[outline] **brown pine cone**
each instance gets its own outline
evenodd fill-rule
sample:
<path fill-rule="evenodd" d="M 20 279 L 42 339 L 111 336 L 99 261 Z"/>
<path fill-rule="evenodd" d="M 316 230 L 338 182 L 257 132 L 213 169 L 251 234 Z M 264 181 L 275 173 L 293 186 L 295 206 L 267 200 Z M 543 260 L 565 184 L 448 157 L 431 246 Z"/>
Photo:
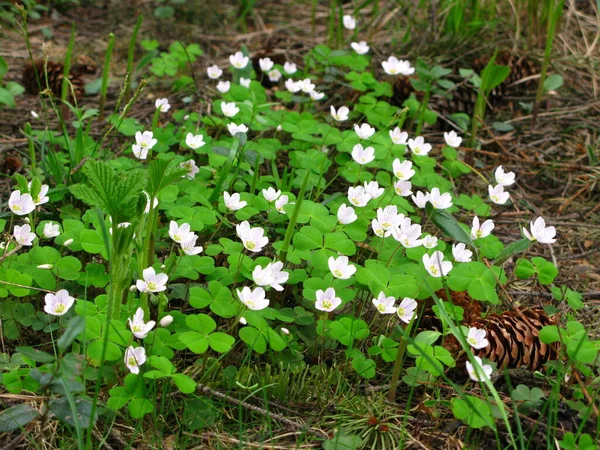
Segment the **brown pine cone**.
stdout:
<path fill-rule="evenodd" d="M 413 76 L 403 76 L 399 75 L 394 78 L 393 89 L 393 94 L 390 100 L 390 104 L 397 107 L 402 108 L 404 101 L 408 99 L 413 91 L 416 95 L 417 93 L 411 83 L 411 79 L 416 78 Z"/>
<path fill-rule="evenodd" d="M 64 66 L 61 62 L 49 61 L 45 62 L 42 58 L 33 62 L 29 61 L 24 65 L 22 76 L 22 83 L 28 93 L 36 95 L 46 89 L 50 89 L 56 98 L 60 98 L 62 90 L 62 86 L 64 75 Z M 69 77 L 72 87 L 72 92 L 69 86 L 69 101 L 73 101 L 73 91 L 76 100 L 79 101 L 83 98 L 85 92 L 84 87 L 84 82 L 79 71 L 81 68 L 74 66 L 78 68 L 72 72 Z"/>
<path fill-rule="evenodd" d="M 463 324 L 468 325 L 481 317 L 481 302 L 472 299 L 467 292 L 460 292 L 450 291 L 451 301 L 453 305 L 463 308 Z M 424 330 L 435 330 L 442 331 L 442 325 L 441 321 L 435 314 L 433 310 L 435 304 L 434 299 L 430 298 L 425 301 L 425 307 L 419 323 L 419 329 Z M 435 295 L 443 301 L 448 302 L 445 290 L 438 290 Z"/>

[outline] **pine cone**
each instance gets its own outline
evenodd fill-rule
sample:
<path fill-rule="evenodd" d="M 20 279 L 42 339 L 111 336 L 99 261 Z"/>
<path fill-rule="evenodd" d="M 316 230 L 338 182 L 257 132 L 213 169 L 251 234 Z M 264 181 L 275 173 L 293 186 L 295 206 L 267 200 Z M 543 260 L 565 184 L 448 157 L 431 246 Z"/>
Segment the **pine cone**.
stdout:
<path fill-rule="evenodd" d="M 463 113 L 469 116 L 473 115 L 475 105 L 477 97 L 477 91 L 472 86 L 465 84 L 459 84 L 453 90 L 448 92 L 443 96 L 433 96 L 431 102 L 434 110 L 445 117 L 457 113 Z"/>
<path fill-rule="evenodd" d="M 501 98 L 509 93 L 520 92 L 533 89 L 537 86 L 535 80 L 528 80 L 524 82 L 519 82 L 522 80 L 539 73 L 539 69 L 537 64 L 525 55 L 518 57 L 506 51 L 500 51 L 496 58 L 495 64 L 509 66 L 510 72 L 506 79 L 490 93 L 489 100 L 493 103 L 501 100 Z M 476 59 L 472 66 L 475 71 L 480 74 L 484 69 L 490 60 L 490 56 L 486 55 Z"/>
<path fill-rule="evenodd" d="M 397 107 L 401 108 L 405 100 L 406 100 L 410 97 L 411 93 L 416 92 L 410 80 L 415 77 L 407 76 L 395 76 L 393 86 L 393 94 L 390 100 L 390 104 Z"/>
<path fill-rule="evenodd" d="M 473 300 L 466 291 L 460 292 L 450 291 L 450 302 L 454 305 L 463 308 L 463 319 L 462 323 L 466 325 L 470 324 L 481 317 L 481 302 Z M 435 314 L 433 310 L 435 304 L 434 299 L 430 298 L 425 301 L 425 307 L 419 323 L 419 329 L 424 330 L 435 330 L 442 331 L 442 325 L 441 321 Z M 445 290 L 438 290 L 435 294 L 441 301 L 448 302 Z"/>
<path fill-rule="evenodd" d="M 62 90 L 62 84 L 64 76 L 64 66 L 61 62 L 49 61 L 45 62 L 42 58 L 33 62 L 29 61 L 25 64 L 22 74 L 22 83 L 28 93 L 36 95 L 47 88 L 51 90 L 55 97 L 60 98 Z M 84 95 L 84 83 L 80 74 L 75 71 L 69 77 L 76 100 L 78 101 L 82 99 Z M 73 94 L 69 88 L 69 101 L 73 100 Z"/>
<path fill-rule="evenodd" d="M 489 345 L 483 349 L 476 351 L 477 356 L 496 362 L 498 368 L 518 368 L 525 367 L 531 370 L 537 370 L 546 362 L 557 358 L 556 349 L 542 342 L 539 338 L 539 331 L 545 326 L 555 324 L 556 318 L 547 315 L 541 307 L 511 311 L 501 314 L 491 314 L 486 317 L 474 321 L 472 325 L 479 328 L 487 329 Z"/>

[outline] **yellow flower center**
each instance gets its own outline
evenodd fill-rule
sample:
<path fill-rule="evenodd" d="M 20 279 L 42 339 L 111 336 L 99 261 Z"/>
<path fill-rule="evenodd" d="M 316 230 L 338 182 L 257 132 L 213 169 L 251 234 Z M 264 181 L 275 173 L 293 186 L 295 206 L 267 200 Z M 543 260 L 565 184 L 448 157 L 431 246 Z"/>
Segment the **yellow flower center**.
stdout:
<path fill-rule="evenodd" d="M 377 307 L 380 312 L 385 312 L 386 308 L 386 307 L 387 306 L 382 303 L 380 303 Z"/>
<path fill-rule="evenodd" d="M 65 310 L 65 305 L 63 304 L 59 304 L 55 306 L 55 313 L 63 313 Z"/>
<path fill-rule="evenodd" d="M 254 242 L 250 241 L 246 241 L 246 248 L 250 250 L 253 250 L 256 246 L 256 244 Z"/>
<path fill-rule="evenodd" d="M 478 344 L 477 343 L 475 339 L 476 338 L 471 337 L 467 339 L 469 343 L 469 344 L 474 345 Z"/>
<path fill-rule="evenodd" d="M 431 265 L 430 268 L 430 272 L 431 270 L 432 274 L 437 275 L 438 273 L 438 269 L 435 265 Z"/>
<path fill-rule="evenodd" d="M 16 204 L 17 205 L 13 205 L 12 210 L 15 211 L 21 211 L 22 209 L 20 205 Z"/>
<path fill-rule="evenodd" d="M 406 313 L 404 309 L 399 307 L 397 310 L 397 314 L 400 316 L 402 316 L 406 315 Z"/>
<path fill-rule="evenodd" d="M 331 309 L 333 305 L 332 306 L 332 302 L 328 300 L 324 300 L 323 302 L 322 300 L 322 305 L 324 309 Z"/>
<path fill-rule="evenodd" d="M 342 277 L 343 275 L 343 273 L 339 270 L 335 270 L 334 273 L 337 277 Z"/>
<path fill-rule="evenodd" d="M 148 282 L 147 285 L 147 289 L 150 291 L 155 291 L 157 288 L 157 286 L 155 282 Z"/>
<path fill-rule="evenodd" d="M 128 360 L 128 365 L 132 367 L 134 367 L 138 365 L 137 362 L 137 360 L 133 357 L 129 357 Z"/>
<path fill-rule="evenodd" d="M 138 325 L 135 325 L 133 328 L 133 332 L 140 332 L 142 331 L 142 327 Z"/>
<path fill-rule="evenodd" d="M 396 171 L 396 176 L 399 178 L 404 178 L 404 173 L 402 171 L 398 171 L 397 173 Z"/>

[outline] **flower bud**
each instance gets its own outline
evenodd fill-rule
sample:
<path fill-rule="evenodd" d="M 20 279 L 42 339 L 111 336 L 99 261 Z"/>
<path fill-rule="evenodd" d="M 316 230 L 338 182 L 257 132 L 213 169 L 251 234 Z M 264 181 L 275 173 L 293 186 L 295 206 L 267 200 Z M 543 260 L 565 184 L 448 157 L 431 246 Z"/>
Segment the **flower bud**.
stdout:
<path fill-rule="evenodd" d="M 41 264 L 43 265 L 38 265 L 37 268 L 42 269 L 52 270 L 54 267 L 54 265 L 52 264 Z"/>
<path fill-rule="evenodd" d="M 40 117 L 39 116 L 35 111 L 31 111 L 31 116 L 36 119 Z"/>
<path fill-rule="evenodd" d="M 161 270 L 165 270 L 166 266 L 166 265 L 163 264 L 160 266 Z"/>
<path fill-rule="evenodd" d="M 74 241 L 72 238 L 65 241 L 63 245 L 66 247 L 70 246 Z"/>
<path fill-rule="evenodd" d="M 289 335 L 290 333 L 290 331 L 286 328 L 282 327 L 281 330 L 281 332 L 285 335 Z"/>
<path fill-rule="evenodd" d="M 173 321 L 173 317 L 170 315 L 166 315 L 160 320 L 159 325 L 163 327 L 166 327 L 170 325 Z"/>
<path fill-rule="evenodd" d="M 243 317 L 242 316 L 239 320 L 239 323 L 243 325 L 246 325 L 247 324 L 247 320 Z"/>
<path fill-rule="evenodd" d="M 27 217 L 25 217 L 24 220 L 25 223 L 28 224 L 30 223 L 30 219 Z"/>

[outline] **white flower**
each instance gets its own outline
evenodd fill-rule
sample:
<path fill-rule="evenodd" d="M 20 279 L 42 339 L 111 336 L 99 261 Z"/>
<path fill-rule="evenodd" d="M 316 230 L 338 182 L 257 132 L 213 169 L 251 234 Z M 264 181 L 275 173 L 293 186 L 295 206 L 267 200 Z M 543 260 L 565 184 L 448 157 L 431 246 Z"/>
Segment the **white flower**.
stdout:
<path fill-rule="evenodd" d="M 144 339 L 152 329 L 156 323 L 155 321 L 144 322 L 144 311 L 140 306 L 136 311 L 133 317 L 128 319 L 129 326 L 134 336 L 140 339 Z"/>
<path fill-rule="evenodd" d="M 258 287 L 253 290 L 246 286 L 242 290 L 236 289 L 237 294 L 239 299 L 245 306 L 251 310 L 257 311 L 266 308 L 269 304 L 269 300 L 265 298 L 265 293 L 264 288 Z"/>
<path fill-rule="evenodd" d="M 26 224 L 22 226 L 15 225 L 13 233 L 13 237 L 17 243 L 23 246 L 31 246 L 36 236 L 35 233 L 31 232 L 31 228 L 29 224 Z"/>
<path fill-rule="evenodd" d="M 403 60 L 398 60 L 395 56 L 391 56 L 386 60 L 381 63 L 384 70 L 387 74 L 392 75 L 398 75 L 398 74 L 406 76 L 411 75 L 415 72 L 415 68 L 411 67 L 410 62 Z"/>
<path fill-rule="evenodd" d="M 280 285 L 289 279 L 289 273 L 282 270 L 283 268 L 283 263 L 279 261 L 268 264 L 264 269 L 259 266 L 256 266 L 252 273 L 252 277 L 255 283 L 260 286 L 266 286 L 268 285 L 278 291 L 283 291 L 284 287 Z"/>
<path fill-rule="evenodd" d="M 340 256 L 337 258 L 329 257 L 328 262 L 328 266 L 332 274 L 335 278 L 344 279 L 349 279 L 357 270 L 355 266 L 351 264 L 349 264 L 349 260 L 347 256 Z"/>
<path fill-rule="evenodd" d="M 251 81 L 251 79 L 249 78 L 240 77 L 239 81 L 241 86 L 246 87 L 244 88 L 249 88 Z"/>
<path fill-rule="evenodd" d="M 421 191 L 417 191 L 416 195 L 417 196 L 413 195 L 412 196 L 413 201 L 417 207 L 421 208 L 425 208 L 426 204 L 429 200 L 429 193 L 427 193 L 423 194 Z"/>
<path fill-rule="evenodd" d="M 212 65 L 207 68 L 207 73 L 209 78 L 213 79 L 217 79 L 220 78 L 223 73 L 223 71 L 216 65 Z"/>
<path fill-rule="evenodd" d="M 195 135 L 190 132 L 188 132 L 186 136 L 186 145 L 188 145 L 191 149 L 195 150 L 205 145 L 204 138 L 202 134 Z"/>
<path fill-rule="evenodd" d="M 306 78 L 300 81 L 299 82 L 301 91 L 305 93 L 309 93 L 315 89 L 315 86 L 309 78 Z"/>
<path fill-rule="evenodd" d="M 42 184 L 39 192 L 35 198 L 32 197 L 33 201 L 36 206 L 47 203 L 49 201 L 49 197 L 47 195 L 50 186 Z M 29 181 L 28 186 L 31 192 L 31 181 L 30 183 Z"/>
<path fill-rule="evenodd" d="M 67 313 L 74 303 L 75 299 L 69 295 L 67 290 L 62 289 L 56 292 L 56 294 L 49 293 L 45 295 L 45 300 L 44 311 L 48 314 L 57 316 L 61 316 Z"/>
<path fill-rule="evenodd" d="M 281 194 L 281 190 L 277 190 L 277 192 L 274 188 L 270 187 L 267 189 L 262 189 L 262 193 L 264 198 L 269 202 L 272 202 L 276 200 Z"/>
<path fill-rule="evenodd" d="M 203 246 L 196 246 L 196 242 L 198 238 L 198 236 L 192 233 L 192 234 L 186 237 L 182 243 L 181 241 L 181 247 L 184 253 L 191 256 L 199 254 L 203 251 Z"/>
<path fill-rule="evenodd" d="M 59 228 L 59 224 L 54 224 L 51 222 L 49 222 L 44 225 L 43 232 L 43 236 L 46 238 L 52 238 L 58 236 L 60 233 Z"/>
<path fill-rule="evenodd" d="M 531 234 L 526 228 L 522 228 L 526 238 L 532 241 L 537 241 L 544 244 L 551 244 L 556 242 L 555 236 L 556 234 L 556 230 L 554 226 L 546 227 L 545 221 L 542 217 L 538 217 L 534 222 L 530 222 L 530 226 Z"/>
<path fill-rule="evenodd" d="M 244 208 L 247 204 L 246 200 L 241 202 L 239 193 L 234 193 L 230 195 L 226 190 L 223 195 L 224 197 L 224 202 L 226 206 L 229 210 L 234 211 Z"/>
<path fill-rule="evenodd" d="M 187 170 L 187 174 L 183 176 L 189 179 L 194 179 L 196 174 L 199 172 L 199 168 L 196 165 L 195 161 L 191 158 L 190 160 L 180 163 L 180 167 L 185 170 Z"/>
<path fill-rule="evenodd" d="M 450 261 L 444 261 L 444 254 L 440 251 L 435 251 L 431 256 L 424 254 L 422 258 L 425 267 L 429 274 L 434 277 L 439 278 L 448 274 L 451 270 L 453 266 Z"/>
<path fill-rule="evenodd" d="M 412 183 L 409 181 L 405 181 L 399 180 L 394 183 L 394 189 L 397 195 L 404 197 L 410 196 L 412 193 Z"/>
<path fill-rule="evenodd" d="M 247 133 L 248 129 L 247 125 L 242 124 L 238 125 L 234 123 L 231 123 L 227 125 L 227 127 L 231 135 L 235 137 L 236 133 Z"/>
<path fill-rule="evenodd" d="M 376 199 L 380 197 L 385 191 L 385 189 L 380 187 L 377 181 L 372 181 L 370 182 L 364 182 L 365 193 L 369 194 L 372 199 Z"/>
<path fill-rule="evenodd" d="M 171 315 L 166 315 L 160 320 L 159 325 L 162 327 L 168 327 L 173 321 L 173 316 Z"/>
<path fill-rule="evenodd" d="M 495 226 L 492 220 L 490 219 L 487 220 L 480 225 L 479 219 L 476 215 L 473 219 L 473 224 L 471 230 L 471 238 L 473 239 L 484 238 L 490 235 Z"/>
<path fill-rule="evenodd" d="M 167 98 L 160 98 L 155 100 L 155 108 L 161 112 L 167 112 L 170 108 L 171 106 Z"/>
<path fill-rule="evenodd" d="M 487 332 L 483 329 L 479 329 L 475 327 L 470 327 L 468 333 L 466 340 L 472 348 L 477 349 L 482 349 L 488 346 L 490 342 L 486 338 Z"/>
<path fill-rule="evenodd" d="M 35 208 L 35 204 L 30 194 L 25 194 L 21 195 L 20 190 L 15 190 L 17 191 L 12 192 L 9 198 L 8 203 L 9 209 L 14 213 L 18 215 L 26 215 L 32 212 Z"/>
<path fill-rule="evenodd" d="M 150 198 L 147 192 L 143 190 L 144 191 L 142 191 L 145 196 L 147 200 L 145 208 L 144 213 L 148 214 L 150 211 L 151 207 Z M 159 202 L 157 198 L 155 196 L 153 201 L 152 208 L 153 209 L 154 209 L 158 206 Z"/>
<path fill-rule="evenodd" d="M 39 118 L 39 115 L 34 111 L 30 111 L 32 117 L 35 119 Z"/>
<path fill-rule="evenodd" d="M 369 123 L 364 123 L 360 126 L 356 124 L 354 126 L 354 130 L 359 138 L 362 139 L 368 139 L 375 133 L 375 129 L 368 124 Z"/>
<path fill-rule="evenodd" d="M 233 55 L 230 55 L 229 60 L 232 66 L 237 69 L 242 69 L 246 67 L 249 61 L 249 57 L 243 55 L 243 54 L 240 50 Z"/>
<path fill-rule="evenodd" d="M 381 224 L 377 219 L 372 219 L 371 226 L 374 233 L 379 237 L 387 237 L 386 232 L 386 231 Z"/>
<path fill-rule="evenodd" d="M 343 27 L 349 30 L 354 30 L 356 27 L 356 19 L 350 15 L 344 15 L 343 18 Z"/>
<path fill-rule="evenodd" d="M 282 214 L 285 214 L 286 212 L 283 207 L 289 203 L 289 199 L 288 195 L 281 195 L 275 202 L 275 207 L 278 212 Z"/>
<path fill-rule="evenodd" d="M 270 81 L 274 83 L 278 82 L 281 78 L 282 76 L 281 72 L 277 69 L 273 69 L 268 72 L 268 77 Z"/>
<path fill-rule="evenodd" d="M 435 209 L 446 209 L 452 206 L 452 197 L 450 193 L 445 193 L 441 194 L 439 188 L 435 187 L 437 188 L 433 188 L 429 194 L 429 201 Z"/>
<path fill-rule="evenodd" d="M 508 201 L 509 197 L 509 193 L 504 191 L 504 185 L 499 184 L 495 186 L 489 185 L 488 190 L 490 198 L 494 203 L 499 204 L 504 204 Z"/>
<path fill-rule="evenodd" d="M 283 68 L 285 72 L 291 75 L 295 73 L 297 71 L 297 67 L 295 63 L 290 62 L 286 61 L 284 64 Z"/>
<path fill-rule="evenodd" d="M 399 180 L 403 181 L 407 181 L 414 176 L 416 172 L 412 168 L 413 163 L 411 161 L 407 160 L 401 162 L 397 157 L 393 162 L 393 173 Z"/>
<path fill-rule="evenodd" d="M 358 54 L 361 55 L 365 54 L 369 52 L 370 48 L 367 44 L 366 41 L 361 41 L 357 42 L 353 42 L 350 44 L 352 49 Z"/>
<path fill-rule="evenodd" d="M 493 369 L 491 365 L 484 365 L 480 357 L 474 356 L 476 363 L 476 368 L 468 361 L 466 361 L 466 368 L 468 373 L 470 377 L 473 381 L 480 381 L 489 380 L 492 373 Z"/>
<path fill-rule="evenodd" d="M 310 95 L 311 99 L 317 101 L 322 99 L 323 97 L 324 99 L 325 94 L 316 90 L 313 90 L 309 92 L 309 97 Z"/>
<path fill-rule="evenodd" d="M 260 228 L 261 227 L 250 228 L 248 221 L 244 221 L 236 226 L 236 231 L 238 236 L 242 242 L 245 248 L 255 253 L 260 252 L 264 246 L 268 244 L 268 237 L 264 236 L 264 229 Z"/>
<path fill-rule="evenodd" d="M 324 291 L 320 289 L 316 291 L 316 296 L 315 309 L 326 312 L 330 312 L 337 308 L 343 301 L 338 297 L 336 295 L 334 288 L 330 287 Z"/>
<path fill-rule="evenodd" d="M 452 248 L 452 252 L 454 259 L 458 262 L 471 262 L 473 253 L 467 249 L 465 243 L 456 243 L 458 244 L 453 244 Z"/>
<path fill-rule="evenodd" d="M 408 219 L 407 224 L 400 227 L 392 227 L 391 232 L 392 236 L 406 248 L 413 248 L 422 245 L 422 241 L 420 237 L 422 233 L 421 226 L 418 224 L 410 224 L 410 219 Z"/>
<path fill-rule="evenodd" d="M 339 208 L 337 212 L 337 217 L 340 224 L 346 225 L 352 223 L 357 220 L 357 216 L 353 208 L 345 205 L 347 204 L 342 204 Z"/>
<path fill-rule="evenodd" d="M 448 132 L 444 132 L 444 137 L 445 141 L 448 146 L 456 148 L 459 147 L 462 141 L 462 138 L 458 136 L 456 132 L 455 131 L 452 131 Z"/>
<path fill-rule="evenodd" d="M 396 314 L 398 315 L 399 319 L 407 324 L 415 317 L 415 311 L 418 305 L 414 299 L 410 298 L 404 298 L 400 304 L 397 308 Z"/>
<path fill-rule="evenodd" d="M 230 89 L 231 84 L 230 81 L 219 81 L 216 87 L 219 92 L 223 93 L 227 93 Z"/>
<path fill-rule="evenodd" d="M 285 86 L 289 92 L 294 93 L 299 92 L 301 89 L 301 82 L 299 81 L 295 81 L 292 79 L 287 79 L 285 83 Z"/>
<path fill-rule="evenodd" d="M 408 145 L 412 152 L 416 155 L 421 156 L 426 155 L 430 152 L 432 148 L 431 144 L 425 143 L 423 136 L 419 136 L 414 139 L 408 139 Z"/>
<path fill-rule="evenodd" d="M 143 279 L 138 279 L 136 282 L 136 286 L 139 291 L 144 293 L 149 292 L 153 293 L 157 292 L 161 292 L 166 290 L 166 284 L 168 280 L 168 276 L 163 273 L 158 273 L 157 275 L 153 267 L 148 267 L 142 271 Z"/>
<path fill-rule="evenodd" d="M 494 174 L 497 184 L 507 187 L 515 183 L 515 173 L 511 171 L 512 172 L 505 172 L 502 165 L 497 167 Z"/>
<path fill-rule="evenodd" d="M 169 231 L 169 235 L 174 242 L 181 244 L 185 240 L 194 234 L 190 230 L 190 226 L 188 223 L 184 223 L 180 226 L 178 226 L 176 221 L 170 221 Z"/>
<path fill-rule="evenodd" d="M 140 370 L 139 367 L 146 362 L 146 353 L 144 347 L 139 347 L 135 348 L 132 346 L 128 346 L 125 352 L 124 361 L 127 368 L 134 374 L 139 374 Z"/>
<path fill-rule="evenodd" d="M 142 133 L 137 131 L 135 135 L 136 143 L 132 145 L 132 150 L 135 156 L 140 159 L 146 159 L 149 150 L 152 149 L 158 140 L 153 138 L 153 131 L 145 131 Z"/>
<path fill-rule="evenodd" d="M 332 117 L 337 121 L 344 121 L 348 119 L 349 113 L 349 108 L 345 106 L 341 106 L 337 111 L 333 105 L 331 105 L 330 108 L 330 112 Z"/>
<path fill-rule="evenodd" d="M 395 298 L 391 296 L 387 298 L 384 292 L 380 292 L 377 298 L 372 298 L 372 303 L 377 309 L 381 314 L 392 314 L 396 312 L 397 308 L 393 306 L 395 302 Z"/>
<path fill-rule="evenodd" d="M 268 57 L 264 58 L 260 58 L 259 61 L 259 66 L 261 70 L 261 71 L 266 72 L 270 71 L 273 68 L 274 62 Z"/>
<path fill-rule="evenodd" d="M 356 187 L 350 187 L 348 191 L 348 196 L 349 202 L 353 205 L 357 207 L 365 207 L 371 198 L 369 194 L 366 191 L 363 186 L 358 186 Z"/>
<path fill-rule="evenodd" d="M 390 130 L 389 133 L 391 139 L 394 144 L 398 145 L 402 145 L 406 144 L 408 137 L 408 133 L 406 132 L 402 132 L 399 127 L 397 127 L 393 129 L 395 130 Z"/>
<path fill-rule="evenodd" d="M 428 235 L 422 240 L 422 244 L 425 248 L 429 249 L 433 249 L 437 247 L 438 243 L 438 238 L 432 235 Z"/>
<path fill-rule="evenodd" d="M 405 217 L 404 214 L 399 214 L 396 205 L 389 205 L 384 208 L 377 208 L 377 220 L 383 229 L 387 231 L 394 227 L 399 226 L 402 221 Z"/>
<path fill-rule="evenodd" d="M 223 114 L 227 117 L 233 117 L 239 112 L 239 108 L 236 106 L 235 102 L 222 102 L 221 105 L 221 109 Z"/>
<path fill-rule="evenodd" d="M 360 165 L 364 165 L 369 163 L 373 161 L 375 157 L 375 152 L 373 147 L 368 147 L 363 149 L 363 146 L 359 143 L 354 146 L 351 154 L 353 159 Z"/>

